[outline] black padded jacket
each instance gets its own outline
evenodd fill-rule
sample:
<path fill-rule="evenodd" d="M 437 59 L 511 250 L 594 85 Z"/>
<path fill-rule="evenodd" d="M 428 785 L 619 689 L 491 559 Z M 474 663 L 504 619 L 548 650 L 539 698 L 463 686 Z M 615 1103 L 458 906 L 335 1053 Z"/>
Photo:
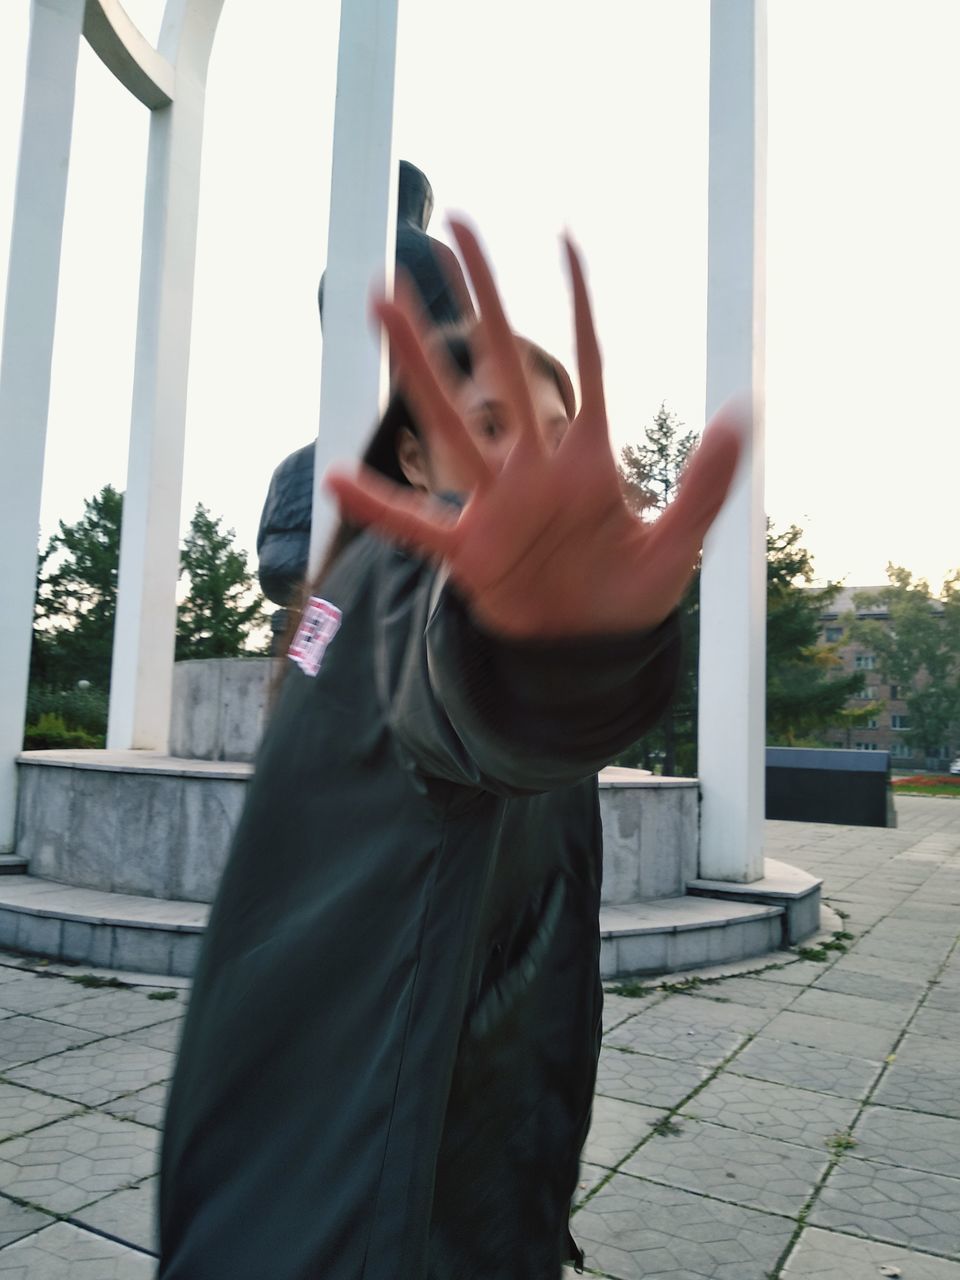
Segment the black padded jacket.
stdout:
<path fill-rule="evenodd" d="M 169 1102 L 161 1175 L 161 1280 L 557 1280 L 574 1249 L 567 1225 L 595 1082 L 603 998 L 598 975 L 601 839 L 596 770 L 653 724 L 671 696 L 679 657 L 675 619 L 641 635 L 554 644 L 507 643 L 485 634 L 432 568 L 366 535 L 341 555 L 322 591 L 343 615 L 314 678 L 292 665 L 269 725 L 206 935 Z"/>

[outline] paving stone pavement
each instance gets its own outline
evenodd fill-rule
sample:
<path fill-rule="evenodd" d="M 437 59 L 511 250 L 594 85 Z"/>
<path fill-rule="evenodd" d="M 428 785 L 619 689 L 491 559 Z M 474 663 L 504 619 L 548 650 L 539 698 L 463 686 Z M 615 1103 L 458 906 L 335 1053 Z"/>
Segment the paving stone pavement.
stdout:
<path fill-rule="evenodd" d="M 610 992 L 604 1013 L 604 1035 L 591 1133 L 585 1148 L 572 1225 L 586 1255 L 588 1274 L 616 1280 L 810 1280 L 960 1280 L 960 801 L 899 797 L 897 830 L 768 822 L 766 853 L 825 878 L 825 901 L 842 915 L 844 937 L 824 960 L 797 960 L 687 984 L 634 997 Z M 153 1280 L 157 1157 L 164 1103 L 188 993 L 139 982 L 120 989 L 76 981 L 85 974 L 0 954 L 0 1280 Z"/>

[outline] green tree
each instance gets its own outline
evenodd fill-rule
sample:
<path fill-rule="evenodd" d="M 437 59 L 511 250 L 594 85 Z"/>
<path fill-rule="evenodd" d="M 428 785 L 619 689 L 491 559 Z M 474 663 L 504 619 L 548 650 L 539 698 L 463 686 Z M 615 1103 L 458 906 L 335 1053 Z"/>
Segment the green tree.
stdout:
<path fill-rule="evenodd" d="M 619 469 L 621 479 L 629 504 L 636 514 L 642 514 L 646 509 L 662 510 L 674 496 L 682 469 L 700 437 L 696 431 L 685 432 L 679 419 L 662 403 L 647 431 L 645 443 L 636 446 L 628 445 L 622 449 Z"/>
<path fill-rule="evenodd" d="M 665 775 L 694 773 L 696 767 L 695 750 L 697 711 L 697 677 L 699 642 L 699 568 L 691 581 L 679 608 L 681 639 L 681 663 L 676 694 L 672 704 L 656 728 L 617 759 L 621 765 L 650 767 L 658 760 Z M 623 447 L 618 468 L 626 499 L 632 510 L 641 517 L 662 511 L 674 497 L 682 470 L 698 439 L 698 432 L 683 431 L 683 425 L 663 402 L 646 433 L 645 444 Z"/>
<path fill-rule="evenodd" d="M 46 694 L 56 690 L 74 690 L 78 680 L 89 680 L 95 692 L 109 689 L 116 602 L 123 496 L 109 483 L 95 497 L 85 500 L 83 517 L 71 525 L 63 521 L 40 555 L 32 653 L 31 686 L 34 702 L 43 693 L 41 710 L 60 710 L 60 702 L 50 703 Z M 263 622 L 262 597 L 255 592 L 244 554 L 234 548 L 234 531 L 222 529 L 222 522 L 198 504 L 181 555 L 181 574 L 187 577 L 190 591 L 178 610 L 177 657 L 231 656 L 243 652 Z"/>
<path fill-rule="evenodd" d="M 884 682 L 897 684 L 907 707 L 909 726 L 903 737 L 930 761 L 940 760 L 944 746 L 949 755 L 960 746 L 960 569 L 944 582 L 939 598 L 933 595 L 926 579 L 915 579 L 907 569 L 891 564 L 887 566 L 888 586 L 876 593 L 858 593 L 853 600 L 857 609 L 879 604 L 885 608 L 888 621 L 849 618 L 851 636 L 874 654 Z"/>
<path fill-rule="evenodd" d="M 843 674 L 836 644 L 819 644 L 821 611 L 841 590 L 837 583 L 820 590 L 812 590 L 813 563 L 808 551 L 801 546 L 802 530 L 795 525 L 777 533 L 768 520 L 766 540 L 767 576 L 767 738 L 771 744 L 792 745 L 819 740 L 824 729 L 866 721 L 879 707 L 872 703 L 854 710 L 846 709 L 846 702 L 865 687 L 863 673 Z"/>
<path fill-rule="evenodd" d="M 809 553 L 801 544 L 802 532 L 796 525 L 778 533 L 768 523 L 766 547 L 767 569 L 767 710 L 768 742 L 787 744 L 821 741 L 824 729 L 863 722 L 878 711 L 875 703 L 852 709 L 845 705 L 863 686 L 862 672 L 844 676 L 836 645 L 820 645 L 820 612 L 840 588 L 834 584 L 821 591 L 812 591 L 813 565 Z M 699 569 L 679 609 L 682 644 L 681 666 L 674 703 L 658 727 L 618 758 L 618 764 L 651 766 L 659 760 L 664 774 L 697 772 L 696 754 L 699 640 Z M 687 432 L 674 414 L 662 404 L 642 445 L 625 447 L 620 454 L 620 476 L 627 499 L 637 514 L 661 511 L 674 497 L 682 470 L 699 437 L 696 432 Z"/>
<path fill-rule="evenodd" d="M 253 577 L 248 568 L 245 554 L 234 547 L 235 531 L 222 528 L 222 518 L 213 518 L 203 504 L 197 504 L 181 554 L 181 576 L 188 578 L 189 592 L 178 608 L 176 655 L 178 659 L 236 656 L 251 651 L 249 645 L 252 635 L 266 624 L 262 595 L 255 590 Z"/>
<path fill-rule="evenodd" d="M 67 688 L 84 678 L 105 691 L 109 686 L 116 597 L 123 495 L 108 483 L 95 497 L 85 500 L 83 516 L 74 525 L 59 521 L 59 532 L 50 539 L 39 560 L 31 675 L 31 683 Z"/>

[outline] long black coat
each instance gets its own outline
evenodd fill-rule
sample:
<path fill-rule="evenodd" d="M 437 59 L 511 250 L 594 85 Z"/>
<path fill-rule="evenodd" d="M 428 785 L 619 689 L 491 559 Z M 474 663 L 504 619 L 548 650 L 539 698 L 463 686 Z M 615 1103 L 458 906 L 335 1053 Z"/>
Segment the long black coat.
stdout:
<path fill-rule="evenodd" d="M 552 645 L 503 643 L 477 630 L 456 595 L 424 564 L 365 535 L 342 556 L 323 589 L 344 616 L 315 678 L 292 666 L 266 737 L 210 923 L 195 982 L 167 1115 L 161 1185 L 161 1280 L 556 1280 L 569 1253 L 568 1216 L 594 1087 L 602 999 L 598 971 L 601 838 L 595 771 L 648 727 L 667 703 L 675 677 L 678 644 L 672 621 L 644 636 Z"/>

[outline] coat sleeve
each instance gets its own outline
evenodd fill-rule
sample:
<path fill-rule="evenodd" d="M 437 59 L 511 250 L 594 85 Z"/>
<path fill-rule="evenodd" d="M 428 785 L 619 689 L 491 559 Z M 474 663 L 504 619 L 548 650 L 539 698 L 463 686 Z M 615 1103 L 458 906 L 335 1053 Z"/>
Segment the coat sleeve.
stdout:
<path fill-rule="evenodd" d="M 413 765 L 426 775 L 506 794 L 543 792 L 571 784 L 596 772 L 655 724 L 674 695 L 680 656 L 679 627 L 674 614 L 654 630 L 619 636 L 547 642 L 512 642 L 486 633 L 474 622 L 464 601 L 437 575 L 424 570 L 406 579 L 395 563 L 388 583 L 382 582 L 378 677 L 391 729 Z"/>

